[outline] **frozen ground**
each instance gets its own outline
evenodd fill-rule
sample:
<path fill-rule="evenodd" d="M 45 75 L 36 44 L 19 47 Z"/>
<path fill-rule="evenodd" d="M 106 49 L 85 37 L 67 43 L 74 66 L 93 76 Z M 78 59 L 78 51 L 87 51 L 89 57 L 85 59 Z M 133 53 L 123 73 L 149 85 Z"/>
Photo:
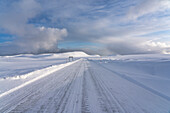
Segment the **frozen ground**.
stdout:
<path fill-rule="evenodd" d="M 34 113 L 38 112 L 55 113 L 95 113 L 170 113 L 170 55 L 149 55 L 127 56 L 101 57 L 93 57 L 81 52 L 78 53 L 74 52 L 74 57 L 78 56 L 75 61 L 66 63 L 67 56 L 73 55 L 73 53 L 37 55 L 31 55 L 5 56 L 0 58 L 1 63 L 0 66 L 0 113 L 17 112 L 25 112 Z"/>

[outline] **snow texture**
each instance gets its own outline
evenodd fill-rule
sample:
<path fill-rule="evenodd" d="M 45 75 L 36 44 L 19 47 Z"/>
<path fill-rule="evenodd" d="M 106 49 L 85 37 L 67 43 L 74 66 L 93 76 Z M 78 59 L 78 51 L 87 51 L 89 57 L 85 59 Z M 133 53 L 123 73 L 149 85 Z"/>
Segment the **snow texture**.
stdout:
<path fill-rule="evenodd" d="M 37 113 L 35 112 L 54 113 L 129 113 L 170 113 L 170 69 L 169 71 L 170 63 L 170 55 L 149 55 L 115 56 L 101 57 L 88 55 L 82 52 L 75 52 L 73 53 L 52 54 L 34 55 L 26 55 L 6 56 L 0 57 L 0 61 L 4 65 L 0 65 L 0 113 L 16 112 Z M 73 62 L 68 62 L 68 56 L 74 56 L 75 58 Z"/>

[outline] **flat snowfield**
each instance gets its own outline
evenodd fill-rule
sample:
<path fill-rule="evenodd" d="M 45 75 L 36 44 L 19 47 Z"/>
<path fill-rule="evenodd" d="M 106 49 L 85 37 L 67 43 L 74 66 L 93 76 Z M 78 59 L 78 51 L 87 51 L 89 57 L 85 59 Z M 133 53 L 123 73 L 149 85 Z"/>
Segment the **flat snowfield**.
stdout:
<path fill-rule="evenodd" d="M 150 59 L 149 62 L 145 59 L 139 61 L 131 57 L 127 59 L 119 58 L 121 59 L 111 58 L 87 58 L 81 58 L 71 62 L 66 63 L 64 59 L 59 59 L 57 64 L 54 64 L 55 60 L 49 60 L 50 58 L 43 59 L 39 60 L 40 66 L 46 59 L 50 61 L 43 67 L 34 65 L 36 70 L 31 71 L 27 74 L 11 76 L 9 76 L 9 71 L 5 77 L 2 75 L 0 81 L 0 113 L 21 113 L 67 113 L 170 113 L 170 88 L 169 90 L 170 82 L 170 73 L 168 71 L 170 64 L 168 59 Z M 167 70 L 162 68 L 157 69 L 153 72 L 155 65 L 163 67 L 167 67 Z M 167 72 L 160 73 L 161 69 Z M 21 71 L 23 68 L 21 65 Z"/>

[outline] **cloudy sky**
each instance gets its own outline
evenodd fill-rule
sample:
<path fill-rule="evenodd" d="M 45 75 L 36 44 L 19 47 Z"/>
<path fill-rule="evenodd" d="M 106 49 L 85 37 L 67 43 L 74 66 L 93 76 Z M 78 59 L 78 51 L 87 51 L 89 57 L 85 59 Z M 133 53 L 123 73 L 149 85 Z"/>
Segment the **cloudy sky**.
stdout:
<path fill-rule="evenodd" d="M 103 54 L 101 55 L 120 54 L 124 55 L 127 54 L 147 54 L 162 53 L 166 54 L 170 53 L 170 0 L 0 0 L 0 55 L 10 54 L 29 53 L 61 52 L 63 51 L 82 50 L 91 54 Z"/>

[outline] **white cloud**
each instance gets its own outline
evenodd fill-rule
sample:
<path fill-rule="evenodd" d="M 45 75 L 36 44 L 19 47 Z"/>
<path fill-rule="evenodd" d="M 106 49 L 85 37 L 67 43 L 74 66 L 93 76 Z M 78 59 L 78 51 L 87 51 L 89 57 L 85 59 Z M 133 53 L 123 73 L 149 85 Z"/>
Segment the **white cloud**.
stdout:
<path fill-rule="evenodd" d="M 168 0 L 143 0 L 142 2 L 135 6 L 132 6 L 129 11 L 127 15 L 128 19 L 132 20 L 137 19 L 137 18 L 147 14 L 154 13 L 159 11 L 163 11 L 170 8 L 170 1 Z"/>
<path fill-rule="evenodd" d="M 16 43 L 19 47 L 23 47 L 24 48 L 23 52 L 29 52 L 36 53 L 44 51 L 57 51 L 58 47 L 57 48 L 58 41 L 62 39 L 63 37 L 67 36 L 67 31 L 66 29 L 50 28 L 41 27 L 39 28 L 35 28 L 33 29 L 37 31 L 32 34 L 31 32 L 29 35 L 28 35 L 17 40 Z"/>
<path fill-rule="evenodd" d="M 11 34 L 17 37 L 13 42 L 6 44 L 6 48 L 16 48 L 12 51 L 19 52 L 32 52 L 36 53 L 43 51 L 57 51 L 57 46 L 58 40 L 60 40 L 67 36 L 64 41 L 74 41 L 78 42 L 80 41 L 93 42 L 97 42 L 105 45 L 107 47 L 102 49 L 106 54 L 111 53 L 125 54 L 146 53 L 156 53 L 164 51 L 169 51 L 167 46 L 161 42 L 157 41 L 147 42 L 154 38 L 162 38 L 166 35 L 164 33 L 160 36 L 141 36 L 152 33 L 170 29 L 170 15 L 169 17 L 170 1 L 168 0 L 124 0 L 116 1 L 112 0 L 106 1 L 101 0 L 99 3 L 97 0 L 86 0 L 86 2 L 78 0 L 69 0 L 71 1 L 61 0 L 18 0 L 11 3 L 11 5 L 0 11 L 0 29 L 4 28 L 3 29 L 7 34 Z M 90 51 L 91 48 L 83 48 L 87 50 L 85 51 Z M 96 51 L 98 51 L 101 47 L 97 47 Z M 29 23 L 30 18 L 32 23 Z M 47 26 L 45 27 L 38 27 L 40 26 Z M 143 18 L 136 19 L 140 17 Z M 11 49 L 9 52 L 11 53 Z"/>
<path fill-rule="evenodd" d="M 132 38 L 124 38 L 108 37 L 104 37 L 97 41 L 100 43 L 101 43 L 105 44 L 108 51 L 110 51 L 110 54 L 123 54 L 121 55 L 130 54 L 147 54 L 160 53 L 164 53 L 162 54 L 167 53 L 165 54 L 170 53 L 170 44 L 168 43 L 161 42 L 152 40 L 148 40 Z"/>
<path fill-rule="evenodd" d="M 17 37 L 14 41 L 5 46 L 4 48 L 6 47 L 10 49 L 14 46 L 13 51 L 6 49 L 6 51 L 8 51 L 11 53 L 21 53 L 23 52 L 36 53 L 44 51 L 57 51 L 57 44 L 59 39 L 60 41 L 63 37 L 67 36 L 67 30 L 65 29 L 52 28 L 40 27 L 36 27 L 35 25 L 27 23 L 29 19 L 34 17 L 38 14 L 39 14 L 42 9 L 39 3 L 38 3 L 34 0 L 22 0 L 18 2 L 14 2 L 10 7 L 5 9 L 5 11 L 0 13 L 1 16 L 0 21 L 0 25 L 3 30 L 7 33 L 14 35 Z"/>

